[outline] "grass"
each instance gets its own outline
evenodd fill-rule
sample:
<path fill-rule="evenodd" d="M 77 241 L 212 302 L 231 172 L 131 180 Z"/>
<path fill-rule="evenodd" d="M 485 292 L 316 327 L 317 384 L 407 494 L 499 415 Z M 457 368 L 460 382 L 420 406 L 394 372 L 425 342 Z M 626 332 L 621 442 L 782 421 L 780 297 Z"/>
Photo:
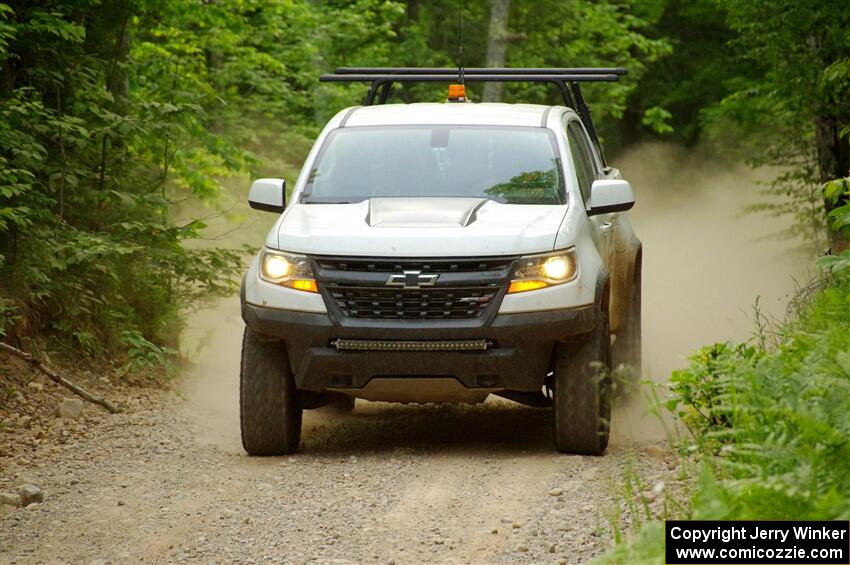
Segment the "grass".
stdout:
<path fill-rule="evenodd" d="M 798 306 L 796 319 L 779 328 L 775 344 L 769 346 L 764 339 L 754 339 L 755 344 L 715 344 L 701 349 L 690 358 L 690 367 L 672 374 L 667 406 L 690 432 L 678 445 L 692 472 L 693 486 L 685 505 L 670 517 L 712 520 L 745 519 L 775 520 L 804 519 L 850 519 L 850 332 L 850 273 L 847 269 L 828 278 L 822 290 Z M 600 559 L 600 563 L 664 563 L 663 527 L 659 521 L 649 523 Z"/>

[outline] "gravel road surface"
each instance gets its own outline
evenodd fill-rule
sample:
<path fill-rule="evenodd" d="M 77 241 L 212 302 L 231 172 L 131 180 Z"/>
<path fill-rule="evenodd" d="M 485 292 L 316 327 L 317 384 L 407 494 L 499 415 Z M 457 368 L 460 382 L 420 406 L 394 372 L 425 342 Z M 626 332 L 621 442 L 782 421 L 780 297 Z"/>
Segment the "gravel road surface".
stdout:
<path fill-rule="evenodd" d="M 609 515 L 619 515 L 620 476 L 627 467 L 646 477 L 667 471 L 667 461 L 656 451 L 615 444 L 604 458 L 555 455 L 551 450 L 549 413 L 500 402 L 474 407 L 364 405 L 348 416 L 314 416 L 309 419 L 303 453 L 287 458 L 250 458 L 239 452 L 238 443 L 210 442 L 209 430 L 201 430 L 183 402 L 174 400 L 157 409 L 116 416 L 80 441 L 66 444 L 61 454 L 26 471 L 46 492 L 45 503 L 28 506 L 2 518 L 0 540 L 4 563 L 381 563 L 558 563 L 583 563 L 610 545 Z"/>

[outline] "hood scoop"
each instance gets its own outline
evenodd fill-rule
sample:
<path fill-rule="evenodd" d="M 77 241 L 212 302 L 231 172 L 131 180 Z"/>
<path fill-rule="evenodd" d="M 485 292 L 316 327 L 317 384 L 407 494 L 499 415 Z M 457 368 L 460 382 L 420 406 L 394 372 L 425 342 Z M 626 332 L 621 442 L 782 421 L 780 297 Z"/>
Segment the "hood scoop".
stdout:
<path fill-rule="evenodd" d="M 369 201 L 369 208 L 366 220 L 367 224 L 372 227 L 400 228 L 409 227 L 421 228 L 426 227 L 465 227 L 475 222 L 477 211 L 490 200 L 478 198 L 374 198 Z"/>

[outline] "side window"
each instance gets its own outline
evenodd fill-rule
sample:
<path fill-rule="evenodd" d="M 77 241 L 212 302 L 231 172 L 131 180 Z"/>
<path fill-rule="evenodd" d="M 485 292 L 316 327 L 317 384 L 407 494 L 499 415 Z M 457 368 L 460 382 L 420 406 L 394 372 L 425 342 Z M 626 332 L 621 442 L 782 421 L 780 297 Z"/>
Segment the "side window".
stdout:
<path fill-rule="evenodd" d="M 590 189 L 595 176 L 595 172 L 592 158 L 590 154 L 584 138 L 584 134 L 577 122 L 572 121 L 568 125 L 567 132 L 570 150 L 576 171 L 580 190 L 584 201 L 587 202 L 590 196 Z"/>

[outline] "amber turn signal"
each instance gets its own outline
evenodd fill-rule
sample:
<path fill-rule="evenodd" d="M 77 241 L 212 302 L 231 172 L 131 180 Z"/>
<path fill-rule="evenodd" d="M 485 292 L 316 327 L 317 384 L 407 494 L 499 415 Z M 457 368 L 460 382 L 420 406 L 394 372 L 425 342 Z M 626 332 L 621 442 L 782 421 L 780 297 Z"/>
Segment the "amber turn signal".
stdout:
<path fill-rule="evenodd" d="M 514 293 L 523 292 L 540 289 L 549 286 L 549 284 L 540 280 L 518 280 L 516 281 L 512 281 L 508 289 L 508 293 Z"/>
<path fill-rule="evenodd" d="M 307 279 L 294 279 L 283 282 L 283 286 L 287 286 L 297 290 L 316 293 L 318 292 L 317 284 L 315 280 Z"/>

